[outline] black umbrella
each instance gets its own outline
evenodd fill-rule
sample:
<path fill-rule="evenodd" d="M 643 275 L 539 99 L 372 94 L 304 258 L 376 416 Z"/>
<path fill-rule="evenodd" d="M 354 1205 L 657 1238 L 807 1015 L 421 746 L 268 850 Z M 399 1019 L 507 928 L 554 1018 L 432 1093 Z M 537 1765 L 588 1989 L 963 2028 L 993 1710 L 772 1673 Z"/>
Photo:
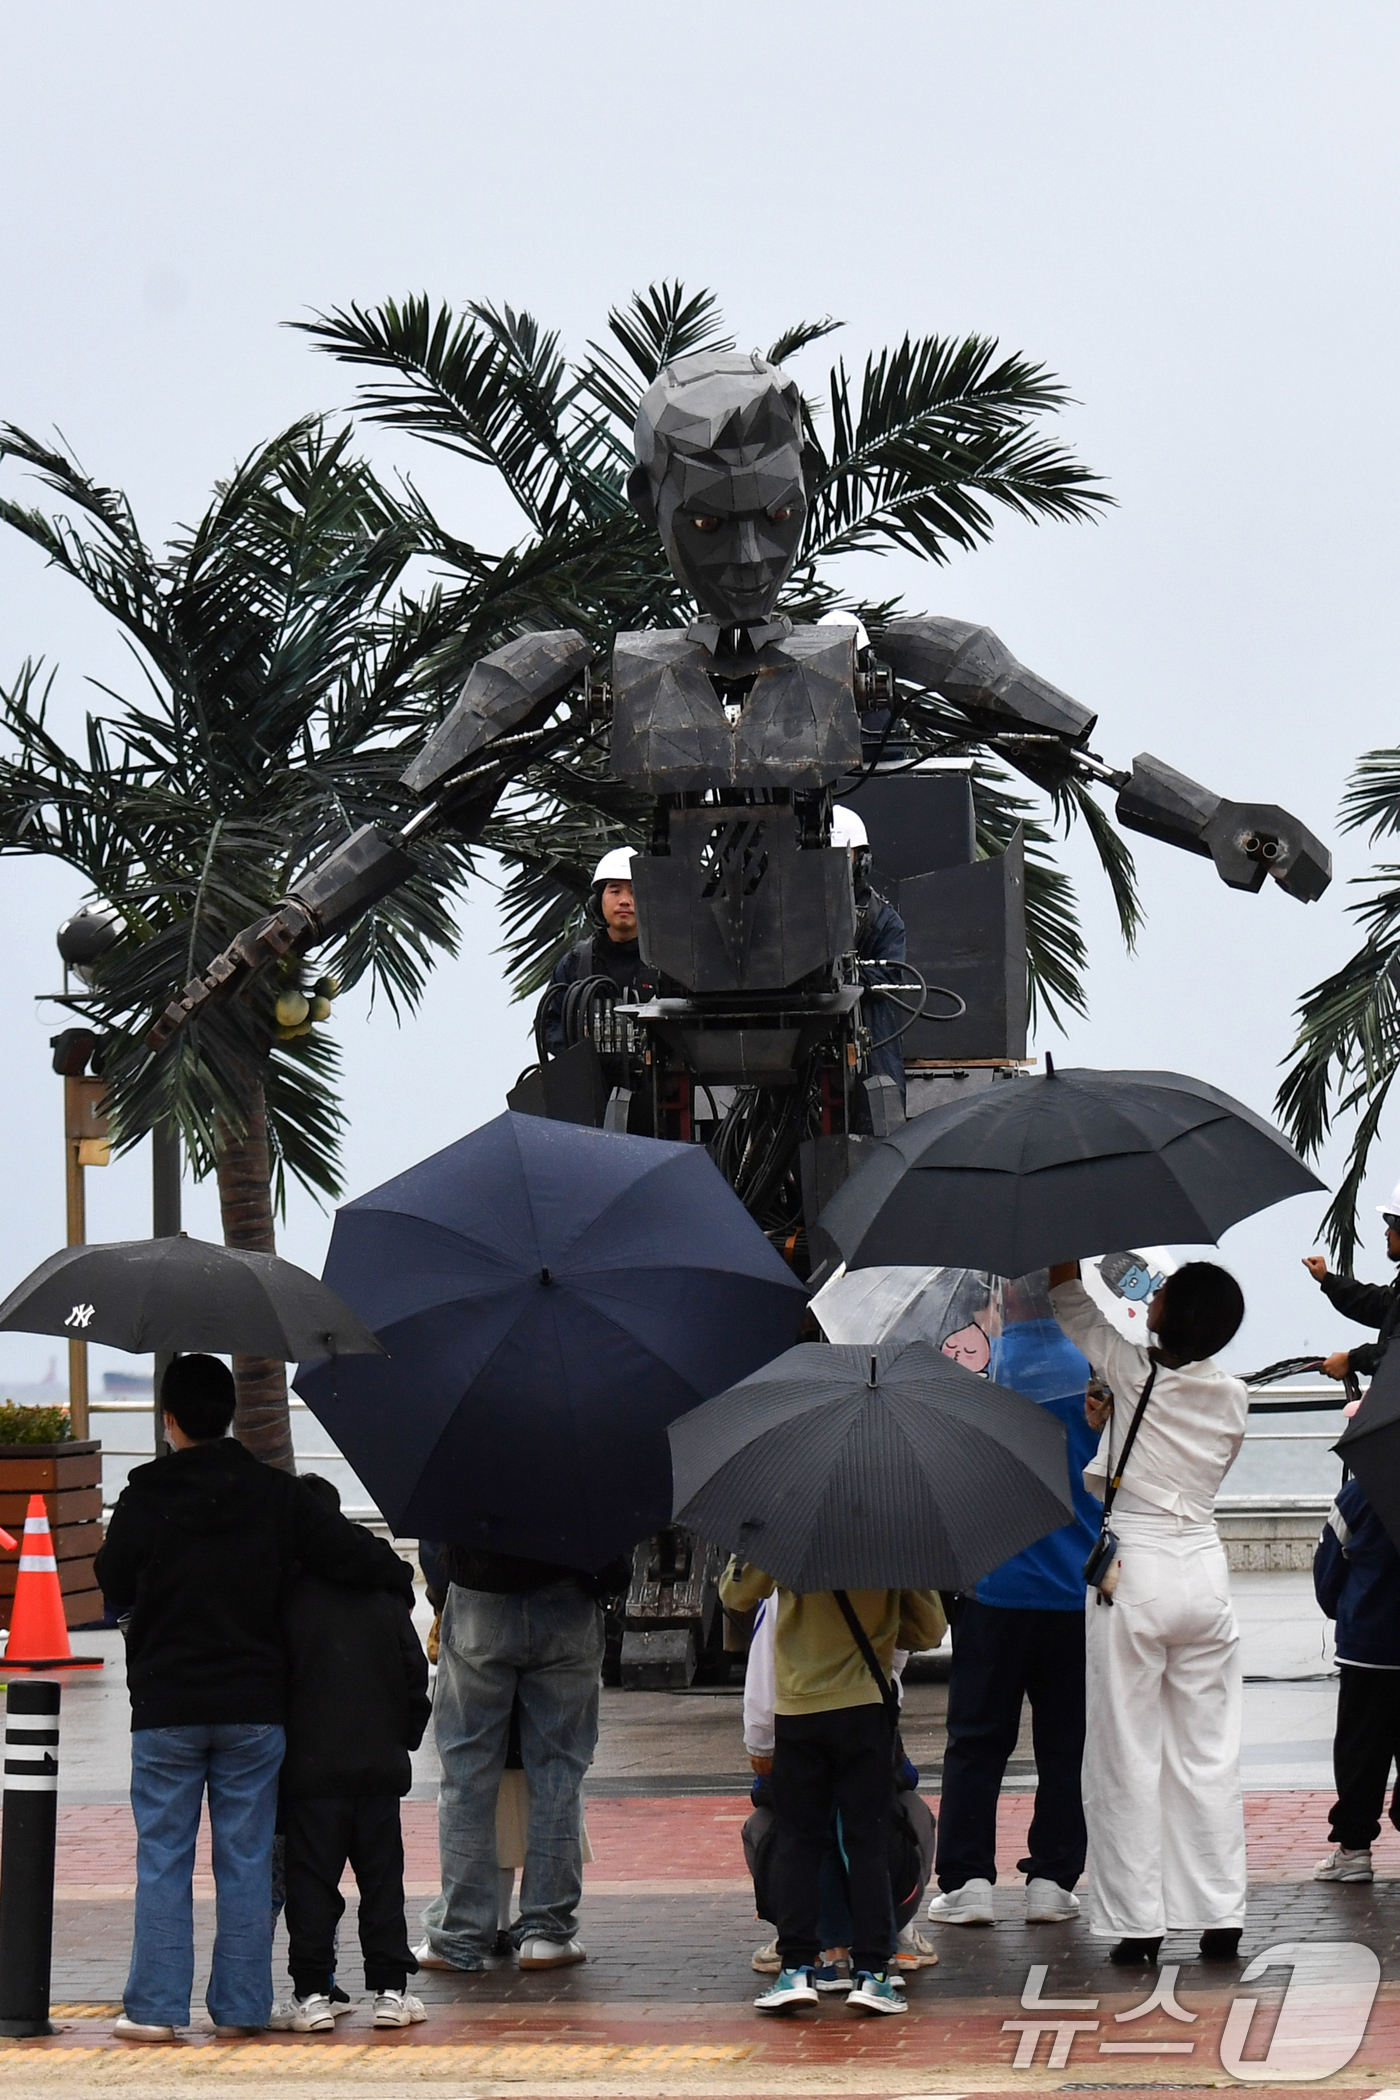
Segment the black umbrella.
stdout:
<path fill-rule="evenodd" d="M 275 1255 L 230 1248 L 181 1235 L 156 1239 L 74 1246 L 48 1257 L 0 1306 L 0 1329 L 65 1336 L 103 1344 L 134 1353 L 202 1351 L 298 1360 L 311 1356 L 382 1354 L 381 1346 L 357 1315 L 319 1279 Z"/>
<path fill-rule="evenodd" d="M 924 1341 L 865 1346 L 802 1344 L 670 1426 L 675 1517 L 800 1593 L 833 1588 L 933 1587 L 965 1590 L 1004 1560 L 1072 1519 L 1064 1427 L 1047 1409 L 956 1364 Z"/>
<path fill-rule="evenodd" d="M 700 1146 L 632 1137 L 522 1114 L 506 1114 L 338 1212 L 325 1274 L 362 1312 L 391 1352 L 383 1361 L 303 1367 L 294 1382 L 399 1534 L 449 1541 L 594 1570 L 670 1520 L 668 1422 L 789 1346 L 804 1314 L 807 1294 Z"/>
<path fill-rule="evenodd" d="M 1400 1547 L 1400 1347 L 1390 1347 L 1383 1356 L 1360 1407 L 1333 1448 L 1346 1467 L 1354 1474 L 1393 1541 Z"/>
<path fill-rule="evenodd" d="M 1048 1265 L 1141 1243 L 1215 1243 L 1230 1225 L 1290 1196 L 1324 1188 L 1275 1127 L 1218 1089 L 1195 1079 L 1166 1072 L 1054 1071 L 1047 1058 L 1047 1074 L 993 1084 L 962 1102 L 918 1116 L 877 1145 L 822 1211 L 815 1231 L 818 1252 L 853 1268 L 886 1263 L 972 1267 L 1015 1278 Z"/>

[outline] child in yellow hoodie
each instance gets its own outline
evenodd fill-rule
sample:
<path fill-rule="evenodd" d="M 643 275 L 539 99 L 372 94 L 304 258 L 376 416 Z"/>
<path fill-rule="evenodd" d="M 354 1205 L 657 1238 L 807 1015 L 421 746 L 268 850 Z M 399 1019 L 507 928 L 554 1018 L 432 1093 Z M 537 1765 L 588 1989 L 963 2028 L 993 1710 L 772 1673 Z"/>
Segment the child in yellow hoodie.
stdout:
<path fill-rule="evenodd" d="M 894 1736 L 897 1702 L 889 1678 L 896 1647 L 919 1651 L 938 1646 L 945 1630 L 944 1614 L 934 1592 L 879 1589 L 799 1594 L 783 1588 L 761 1570 L 732 1560 L 720 1584 L 721 1601 L 732 1610 L 745 1611 L 776 1591 L 774 1758 L 771 1785 L 776 1829 L 771 1882 L 782 1972 L 755 2002 L 759 2009 L 779 2011 L 818 2001 L 812 1975 L 820 1948 L 817 1925 L 821 1860 L 830 1839 L 833 1815 L 839 1812 L 853 1926 L 851 2006 L 868 2012 L 900 2014 L 906 2006 L 890 1975 L 895 1939 L 886 1841 L 894 1806 Z"/>

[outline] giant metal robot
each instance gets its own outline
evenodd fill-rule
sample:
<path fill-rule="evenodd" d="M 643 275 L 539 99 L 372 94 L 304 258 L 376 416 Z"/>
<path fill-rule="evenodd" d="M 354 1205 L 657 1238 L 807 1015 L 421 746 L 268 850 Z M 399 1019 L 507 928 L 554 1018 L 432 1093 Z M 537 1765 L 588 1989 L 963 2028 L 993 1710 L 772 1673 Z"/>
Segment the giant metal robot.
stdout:
<path fill-rule="evenodd" d="M 1328 850 L 1285 810 L 1221 798 L 1146 753 L 1118 772 L 1089 750 L 1095 716 L 1017 661 L 990 630 L 941 616 L 895 619 L 865 648 L 854 625 L 796 625 L 774 608 L 799 554 L 807 514 L 798 385 L 758 356 L 699 355 L 665 368 L 641 402 L 629 494 L 702 614 L 690 627 L 618 634 L 607 679 L 593 678 L 590 646 L 574 631 L 527 632 L 474 665 L 455 707 L 402 777 L 420 807 L 397 833 L 363 827 L 304 878 L 270 916 L 243 932 L 157 1021 L 152 1047 L 273 959 L 304 953 L 342 931 L 411 873 L 415 840 L 443 830 L 474 838 L 522 761 L 549 745 L 551 714 L 575 682 L 587 680 L 590 706 L 610 721 L 612 774 L 655 797 L 651 838 L 632 863 L 640 948 L 655 994 L 618 1007 L 613 986 L 600 981 L 571 1001 L 565 1050 L 511 1098 L 538 1111 L 706 1143 L 766 1228 L 800 1262 L 805 1224 L 849 1164 L 854 1132 L 879 1133 L 904 1111 L 870 1075 L 872 974 L 857 959 L 851 855 L 831 843 L 831 807 L 859 797 L 882 875 L 910 926 L 910 1111 L 940 1097 L 932 1081 L 1009 1072 L 1025 1053 L 1023 895 L 1019 852 L 991 864 L 975 861 L 968 771 L 928 762 L 898 738 L 901 709 L 911 695 L 935 695 L 966 727 L 968 742 L 1114 788 L 1119 823 L 1210 859 L 1230 887 L 1257 891 L 1270 874 L 1294 898 L 1315 900 L 1331 880 Z M 684 1540 L 639 1550 L 639 1583 L 654 1625 L 674 1602 L 683 1623 L 705 1581 Z"/>

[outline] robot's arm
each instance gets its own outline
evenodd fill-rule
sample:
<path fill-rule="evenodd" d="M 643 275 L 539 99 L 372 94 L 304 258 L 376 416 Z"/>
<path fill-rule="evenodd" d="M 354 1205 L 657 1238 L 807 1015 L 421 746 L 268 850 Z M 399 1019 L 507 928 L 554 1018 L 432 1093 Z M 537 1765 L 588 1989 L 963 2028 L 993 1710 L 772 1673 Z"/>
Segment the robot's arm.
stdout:
<path fill-rule="evenodd" d="M 1238 803 L 1212 793 L 1146 752 L 1134 759 L 1131 774 L 1111 776 L 1119 791 L 1115 810 L 1120 824 L 1212 859 L 1222 880 L 1232 887 L 1258 892 L 1268 874 L 1289 894 L 1303 901 L 1316 901 L 1331 883 L 1331 852 L 1299 820 L 1277 805 Z"/>
<path fill-rule="evenodd" d="M 543 724 L 558 697 L 593 658 L 591 646 L 574 630 L 523 635 L 473 665 L 457 703 L 401 777 L 404 786 L 425 801 L 398 833 L 387 834 L 371 826 L 361 827 L 299 881 L 269 917 L 241 931 L 221 954 L 165 1009 L 147 1036 L 148 1046 L 157 1051 L 211 999 L 227 995 L 265 963 L 288 954 L 300 954 L 343 931 L 414 873 L 411 840 L 449 827 L 468 839 L 478 836 L 517 765 L 544 742 Z"/>
<path fill-rule="evenodd" d="M 1029 730 L 1053 735 L 1073 745 L 1084 743 L 1094 726 L 1096 715 L 1020 664 L 990 629 L 950 619 L 921 617 L 893 621 L 879 636 L 878 654 L 893 667 L 896 678 L 935 690 L 987 730 Z"/>
<path fill-rule="evenodd" d="M 1149 754 L 1139 754 L 1128 774 L 1108 767 L 1085 747 L 1097 717 L 1022 665 L 988 629 L 948 619 L 914 618 L 892 622 L 879 637 L 879 652 L 899 679 L 934 690 L 964 713 L 981 734 L 1015 761 L 1018 749 L 1027 760 L 1051 757 L 1081 779 L 1106 783 L 1118 791 L 1116 814 L 1121 825 L 1212 859 L 1221 878 L 1232 887 L 1257 891 L 1271 874 L 1288 894 L 1309 902 L 1321 896 L 1331 881 L 1331 853 L 1298 819 L 1276 805 L 1236 803 L 1211 792 Z"/>

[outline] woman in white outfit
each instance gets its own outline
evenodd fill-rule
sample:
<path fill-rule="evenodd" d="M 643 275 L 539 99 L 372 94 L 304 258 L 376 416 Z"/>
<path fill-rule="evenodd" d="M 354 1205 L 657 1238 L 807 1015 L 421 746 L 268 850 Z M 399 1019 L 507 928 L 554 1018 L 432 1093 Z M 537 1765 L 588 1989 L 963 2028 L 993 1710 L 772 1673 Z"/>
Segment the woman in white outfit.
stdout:
<path fill-rule="evenodd" d="M 1095 1935 L 1114 1938 L 1113 1961 L 1154 1963 L 1165 1932 L 1199 1932 L 1203 1957 L 1232 1960 L 1237 1952 L 1246 1903 L 1246 1859 L 1239 1771 L 1241 1679 L 1227 1559 L 1214 1522 L 1214 1496 L 1244 1437 L 1248 1403 L 1245 1387 L 1210 1360 L 1236 1333 L 1245 1309 L 1238 1283 L 1215 1264 L 1192 1263 L 1170 1276 L 1151 1302 L 1147 1324 L 1156 1346 L 1145 1350 L 1121 1336 L 1088 1297 L 1074 1263 L 1051 1268 L 1051 1302 L 1059 1324 L 1110 1386 L 1116 1400 L 1084 1482 L 1102 1498 L 1112 1471 L 1122 1473 L 1109 1522 L 1118 1544 L 1112 1601 L 1091 1587 L 1087 1596 L 1087 1689 L 1083 1795 L 1089 1834 L 1090 1922 Z M 1120 1463 L 1130 1424 L 1154 1363 L 1156 1377 L 1126 1464 Z"/>

